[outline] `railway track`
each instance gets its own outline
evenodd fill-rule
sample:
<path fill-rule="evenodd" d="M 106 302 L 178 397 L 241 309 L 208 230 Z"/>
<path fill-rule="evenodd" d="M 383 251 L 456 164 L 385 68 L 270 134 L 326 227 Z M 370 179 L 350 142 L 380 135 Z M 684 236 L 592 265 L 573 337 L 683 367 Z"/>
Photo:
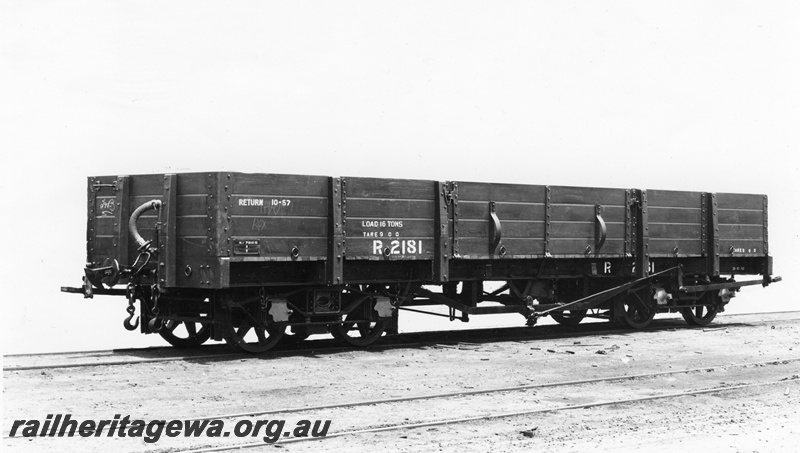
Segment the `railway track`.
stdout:
<path fill-rule="evenodd" d="M 642 379 L 673 375 L 715 371 L 721 369 L 756 367 L 771 365 L 787 364 L 800 362 L 800 357 L 788 359 L 701 367 L 697 368 L 605 377 L 566 381 L 474 390 L 382 399 L 325 405 L 274 409 L 232 414 L 226 414 L 192 419 L 199 420 L 228 419 L 301 412 L 329 409 L 351 408 L 361 406 L 435 399 L 508 392 L 523 391 L 532 389 L 569 386 L 636 379 Z"/>
<path fill-rule="evenodd" d="M 684 374 L 704 374 L 702 381 L 707 384 L 700 388 L 693 388 L 672 392 L 662 392 L 626 398 L 597 400 L 577 404 L 549 405 L 528 409 L 483 413 L 414 422 L 390 423 L 347 429 L 330 433 L 323 437 L 281 438 L 275 444 L 288 444 L 315 440 L 322 441 L 339 437 L 440 426 L 511 417 L 625 404 L 635 404 L 649 401 L 671 399 L 698 395 L 724 393 L 753 388 L 800 382 L 800 369 L 796 366 L 778 371 L 783 377 L 764 380 L 758 379 L 730 384 L 723 381 L 708 384 L 708 373 L 721 372 L 736 368 L 757 371 L 765 366 L 784 367 L 800 362 L 799 358 L 735 364 L 726 364 L 687 369 L 556 382 L 426 395 L 304 407 L 275 409 L 237 414 L 227 414 L 193 419 L 195 420 L 240 419 L 266 415 L 308 413 L 346 409 L 361 406 L 375 406 L 376 411 L 387 413 L 394 411 L 379 408 L 382 406 L 439 399 L 462 399 L 480 395 L 484 396 L 502 394 L 514 398 L 516 393 L 539 389 L 575 387 L 619 381 L 651 381 L 656 378 Z M 183 450 L 187 453 L 206 453 L 267 446 L 264 441 Z M 645 382 L 647 387 L 652 387 L 652 382 Z M 474 406 L 464 402 L 463 406 Z"/>
<path fill-rule="evenodd" d="M 707 328 L 689 327 L 678 320 L 666 319 L 645 330 L 609 329 L 607 323 L 585 324 L 576 331 L 548 325 L 535 329 L 503 329 L 492 331 L 455 331 L 404 335 L 385 339 L 390 342 L 365 352 L 337 346 L 331 340 L 311 342 L 312 348 L 287 349 L 267 355 L 289 359 L 259 362 L 240 354 L 206 354 L 223 348 L 215 345 L 186 355 L 169 348 L 157 348 L 156 354 L 180 353 L 170 357 L 136 357 L 150 362 L 215 357 L 203 374 L 229 369 L 225 358 L 233 358 L 230 377 L 213 381 L 204 398 L 198 398 L 192 387 L 201 366 L 185 365 L 158 367 L 161 378 L 150 381 L 151 367 L 83 369 L 58 374 L 13 372 L 3 378 L 19 391 L 27 383 L 56 396 L 65 388 L 86 389 L 84 378 L 98 379 L 100 392 L 112 392 L 105 396 L 66 400 L 54 404 L 85 416 L 103 406 L 102 417 L 124 412 L 146 420 L 179 419 L 187 422 L 221 420 L 230 436 L 162 438 L 158 445 L 150 444 L 146 451 L 182 451 L 201 452 L 275 448 L 264 440 L 264 430 L 257 436 L 239 437 L 238 427 L 273 421 L 284 423 L 291 430 L 299 420 L 331 421 L 325 437 L 297 437 L 279 432 L 269 441 L 293 445 L 292 450 L 340 449 L 355 445 L 429 445 L 430 441 L 462 446 L 470 436 L 479 442 L 505 439 L 523 445 L 543 446 L 568 439 L 586 443 L 596 431 L 583 432 L 584 427 L 612 431 L 636 419 L 640 430 L 663 424 L 665 419 L 696 433 L 694 426 L 728 426 L 730 417 L 720 421 L 717 414 L 737 414 L 744 401 L 750 409 L 746 417 L 737 415 L 739 433 L 753 420 L 770 420 L 759 429 L 783 424 L 767 411 L 791 414 L 800 390 L 797 317 L 789 313 L 724 316 Z M 26 445 L 37 450 L 57 452 L 70 445 L 68 440 L 28 438 Z M 17 417 L 30 419 L 44 416 L 25 408 L 26 400 L 15 400 Z M 435 363 L 442 367 L 464 365 L 464 370 L 428 375 L 427 365 Z M 100 451 L 110 444 L 109 432 L 91 441 Z M 532 427 L 538 429 L 536 445 L 520 434 Z M 287 372 L 303 369 L 303 377 L 283 382 Z M 22 445 L 21 437 L 5 438 L 7 448 Z M 696 407 L 693 426 L 679 421 Z M 64 355 L 50 354 L 43 356 L 58 366 Z M 667 338 L 675 338 L 670 353 L 661 354 Z M 39 404 L 60 399 L 32 395 Z M 366 362 L 381 372 L 360 372 Z M 143 354 L 137 350 L 111 351 L 111 354 Z M 87 351 L 82 354 L 102 356 L 110 351 Z M 568 412 L 617 405 L 614 409 Z M 570 426 L 577 431 L 564 437 L 561 433 Z M 140 400 L 134 395 L 142 393 L 153 400 Z M 307 377 L 322 373 L 319 380 Z"/>
<path fill-rule="evenodd" d="M 576 387 L 585 385 L 637 380 L 641 381 L 670 376 L 717 372 L 735 369 L 757 369 L 770 366 L 780 367 L 800 363 L 800 357 L 756 362 L 712 365 L 685 369 L 621 375 L 493 388 L 418 395 L 402 397 L 377 399 L 311 406 L 291 407 L 215 415 L 185 419 L 189 421 L 218 420 L 228 420 L 249 418 L 280 414 L 284 415 L 346 409 L 365 406 L 376 406 L 436 400 L 526 392 L 531 390 Z M 504 412 L 415 423 L 406 423 L 337 432 L 326 436 L 326 439 L 349 435 L 405 429 L 412 429 L 425 427 L 531 414 L 597 407 L 618 404 L 626 404 L 666 398 L 730 391 L 746 388 L 796 381 L 800 381 L 800 375 L 787 373 L 800 373 L 800 367 L 795 367 L 787 371 L 785 378 L 760 382 L 733 384 L 632 398 L 596 401 L 588 403 L 566 405 L 519 411 Z M 257 442 L 189 451 L 198 453 L 264 446 L 264 442 Z M 277 443 L 289 443 L 315 440 L 315 438 L 280 439 Z M 11 439 L 6 433 L 3 439 Z"/>
<path fill-rule="evenodd" d="M 589 323 L 580 325 L 577 329 L 567 328 L 557 325 L 540 327 L 533 329 L 523 327 L 408 333 L 386 338 L 378 344 L 370 346 L 369 350 L 383 350 L 397 348 L 410 348 L 443 345 L 457 346 L 464 343 L 488 343 L 502 341 L 547 340 L 562 338 L 579 338 L 595 336 L 673 330 L 699 329 L 689 325 L 677 318 L 666 318 L 654 321 L 652 325 L 644 329 L 634 330 L 607 323 Z M 19 354 L 4 355 L 4 372 L 60 369 L 99 366 L 116 366 L 168 362 L 230 360 L 253 356 L 232 351 L 224 345 L 205 345 L 187 352 L 170 347 L 160 347 L 83 351 L 65 353 Z M 331 340 L 312 340 L 295 347 L 281 347 L 256 357 L 265 358 L 326 353 L 336 353 L 356 349 Z M 718 316 L 718 322 L 702 329 L 716 329 L 745 325 L 736 321 L 748 317 L 766 317 L 771 318 L 745 322 L 749 325 L 759 326 L 766 323 L 800 321 L 798 317 L 786 318 L 787 315 L 800 315 L 800 311 L 774 313 L 752 313 Z M 63 359 L 60 363 L 37 363 L 38 359 L 47 361 Z M 9 361 L 22 363 L 8 366 Z M 119 358 L 127 356 L 137 356 L 134 358 Z M 215 353 L 205 353 L 209 350 Z"/>

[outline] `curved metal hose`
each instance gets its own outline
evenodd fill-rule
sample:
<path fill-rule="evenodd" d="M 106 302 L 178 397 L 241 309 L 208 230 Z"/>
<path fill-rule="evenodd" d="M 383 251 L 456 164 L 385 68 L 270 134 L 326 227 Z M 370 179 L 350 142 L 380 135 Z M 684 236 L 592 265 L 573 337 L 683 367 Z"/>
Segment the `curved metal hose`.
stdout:
<path fill-rule="evenodd" d="M 146 247 L 151 242 L 144 239 L 138 231 L 137 222 L 139 217 L 145 212 L 149 210 L 156 210 L 161 208 L 162 204 L 161 200 L 151 200 L 139 206 L 131 215 L 128 226 L 131 235 L 137 244 L 140 250 Z"/>

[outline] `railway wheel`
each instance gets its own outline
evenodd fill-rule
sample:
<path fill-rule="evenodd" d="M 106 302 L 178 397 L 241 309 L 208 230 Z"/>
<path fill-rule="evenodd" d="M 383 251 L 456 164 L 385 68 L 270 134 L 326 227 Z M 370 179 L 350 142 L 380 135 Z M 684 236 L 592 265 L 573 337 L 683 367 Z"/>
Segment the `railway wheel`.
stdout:
<path fill-rule="evenodd" d="M 274 347 L 282 339 L 285 329 L 285 325 L 272 322 L 267 308 L 262 303 L 257 301 L 239 306 L 235 305 L 229 307 L 225 310 L 226 316 L 223 336 L 228 344 L 234 348 L 244 352 L 256 354 L 265 352 Z"/>
<path fill-rule="evenodd" d="M 642 297 L 648 291 L 639 291 L 630 293 L 623 298 L 622 303 L 622 314 L 621 321 L 629 327 L 636 329 L 642 329 L 648 326 L 652 321 L 655 315 L 656 311 L 649 302 L 649 298 Z"/>
<path fill-rule="evenodd" d="M 698 306 L 693 308 L 687 308 L 681 309 L 681 313 L 686 322 L 691 325 L 706 326 L 710 324 L 718 312 L 716 307 L 710 306 Z"/>
<path fill-rule="evenodd" d="M 589 310 L 566 310 L 560 313 L 552 313 L 551 316 L 558 324 L 569 327 L 576 327 L 585 317 L 588 311 Z"/>
<path fill-rule="evenodd" d="M 168 343 L 177 348 L 190 348 L 200 346 L 210 338 L 210 329 L 208 325 L 197 322 L 187 321 L 167 320 L 159 331 L 159 333 Z"/>
<path fill-rule="evenodd" d="M 352 346 L 363 347 L 371 345 L 381 337 L 384 332 L 386 327 L 385 322 L 381 320 L 375 321 L 353 321 L 353 318 L 360 317 L 354 313 L 346 315 L 345 322 L 338 324 L 331 325 L 331 334 L 336 338 Z"/>

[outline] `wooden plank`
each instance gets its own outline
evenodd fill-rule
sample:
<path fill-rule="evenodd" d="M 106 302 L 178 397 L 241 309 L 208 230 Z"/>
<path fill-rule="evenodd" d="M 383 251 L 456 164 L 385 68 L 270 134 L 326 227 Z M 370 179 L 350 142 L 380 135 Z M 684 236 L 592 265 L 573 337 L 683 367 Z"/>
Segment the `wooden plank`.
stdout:
<path fill-rule="evenodd" d="M 379 219 L 425 218 L 434 219 L 435 204 L 433 199 L 425 200 L 406 200 L 384 199 L 356 199 L 348 197 L 347 211 L 348 209 L 348 218 Z"/>
<path fill-rule="evenodd" d="M 191 237 L 179 237 L 176 244 L 176 255 L 181 259 L 185 261 L 189 258 L 207 257 L 208 238 L 204 236 L 201 237 L 193 236 Z"/>
<path fill-rule="evenodd" d="M 206 216 L 207 194 L 183 194 L 178 191 L 177 208 L 176 217 L 180 218 L 188 216 Z"/>
<path fill-rule="evenodd" d="M 586 238 L 594 242 L 595 238 L 595 222 L 560 222 L 552 221 L 551 240 L 562 238 Z M 616 239 L 625 239 L 625 224 L 621 222 L 606 222 L 607 228 L 607 240 Z"/>
<path fill-rule="evenodd" d="M 302 218 L 292 217 L 248 216 L 231 216 L 230 235 L 235 236 L 262 237 L 316 237 L 327 238 L 328 232 L 327 217 Z"/>
<path fill-rule="evenodd" d="M 534 258 L 538 258 L 543 256 L 542 244 L 541 239 L 523 238 L 507 238 L 504 236 L 502 243 L 506 250 L 506 254 L 502 256 L 488 253 L 488 239 L 475 237 L 469 238 L 462 238 L 460 246 L 461 248 L 461 258 L 468 259 L 493 259 Z"/>
<path fill-rule="evenodd" d="M 679 239 L 690 239 L 700 241 L 702 234 L 702 229 L 700 224 L 663 224 L 651 222 L 649 226 L 649 234 L 651 239 L 660 239 L 664 238 Z"/>
<path fill-rule="evenodd" d="M 700 209 L 703 195 L 701 192 L 678 191 L 662 190 L 648 190 L 648 205 L 650 208 L 657 207 L 693 208 Z"/>
<path fill-rule="evenodd" d="M 205 216 L 193 217 L 185 217 L 177 216 L 176 219 L 177 233 L 177 237 L 182 237 L 207 236 L 207 219 Z"/>
<path fill-rule="evenodd" d="M 131 212 L 143 204 L 153 200 L 162 200 L 163 194 L 144 194 L 134 195 L 132 194 L 129 198 L 130 202 Z M 147 211 L 141 217 L 157 217 L 158 215 L 152 211 Z M 131 185 L 135 185 L 135 179 L 131 179 Z"/>
<path fill-rule="evenodd" d="M 498 203 L 520 202 L 541 204 L 545 197 L 545 186 L 535 185 L 506 184 L 488 183 L 463 182 L 458 182 L 459 188 L 459 197 L 462 202 L 467 201 L 478 201 L 485 202 L 494 201 Z"/>
<path fill-rule="evenodd" d="M 752 210 L 763 211 L 763 203 L 764 195 L 748 194 L 717 193 L 718 209 L 727 209 Z"/>
<path fill-rule="evenodd" d="M 556 222 L 570 221 L 573 222 L 589 222 L 594 223 L 596 218 L 595 209 L 595 205 L 575 205 L 551 204 L 551 221 Z M 625 223 L 625 213 L 627 208 L 623 206 L 603 206 L 603 212 L 602 216 L 606 223 L 613 222 Z"/>
<path fill-rule="evenodd" d="M 624 256 L 625 250 L 625 243 L 624 238 L 613 238 L 607 239 L 599 254 L 595 254 L 595 241 L 593 236 L 590 238 L 581 239 L 575 238 L 551 238 L 550 245 L 551 254 L 555 258 L 559 258 L 559 255 L 594 257 L 615 256 Z M 586 254 L 587 247 L 591 247 L 591 254 Z"/>
<path fill-rule="evenodd" d="M 762 225 L 729 225 L 719 224 L 719 236 L 720 240 L 741 239 L 758 239 L 762 241 L 764 230 Z"/>
<path fill-rule="evenodd" d="M 329 201 L 327 197 L 297 197 L 290 195 L 265 196 L 257 195 L 232 195 L 230 202 L 230 214 L 238 216 L 248 215 L 257 216 L 307 216 L 324 218 L 328 216 Z"/>
<path fill-rule="evenodd" d="M 327 185 L 328 177 L 308 175 L 253 174 L 243 173 L 232 173 L 230 179 L 235 181 L 230 191 L 231 195 L 247 195 L 270 196 L 278 197 L 283 195 L 292 196 L 312 196 L 328 198 L 328 189 Z"/>
<path fill-rule="evenodd" d="M 763 226 L 764 218 L 764 212 L 762 211 L 731 209 L 718 209 L 718 220 L 720 225 L 732 225 L 736 224 L 743 225 L 756 225 Z"/>
<path fill-rule="evenodd" d="M 92 260 L 95 261 L 100 261 L 104 258 L 109 257 L 114 257 L 116 249 L 114 245 L 115 238 L 111 235 L 107 236 L 95 236 L 93 241 Z"/>
<path fill-rule="evenodd" d="M 348 177 L 343 179 L 348 200 L 348 207 L 351 198 L 368 198 L 409 199 L 428 200 L 433 201 L 432 191 L 433 181 L 421 180 L 392 179 L 374 178 Z"/>
<path fill-rule="evenodd" d="M 163 175 L 159 174 L 154 174 L 150 175 L 136 175 L 131 177 L 130 180 L 131 185 L 130 190 L 132 200 L 134 203 L 133 210 L 140 205 L 140 204 L 152 199 L 161 198 L 163 194 Z M 134 200 L 141 200 L 138 205 Z"/>
<path fill-rule="evenodd" d="M 702 222 L 702 210 L 699 206 L 696 208 L 659 207 L 649 206 L 649 219 L 651 224 L 663 223 L 672 224 L 678 223 L 695 224 L 700 225 Z"/>
<path fill-rule="evenodd" d="M 501 219 L 503 241 L 507 238 L 531 238 L 539 241 L 543 240 L 545 231 L 545 226 L 543 221 L 520 222 Z M 482 237 L 487 244 L 490 231 L 490 224 L 488 220 L 460 219 L 460 238 Z"/>
<path fill-rule="evenodd" d="M 178 175 L 177 187 L 177 191 L 180 196 L 195 194 L 200 194 L 204 195 L 207 194 L 207 187 L 205 183 L 206 173 L 182 173 Z"/>
<path fill-rule="evenodd" d="M 613 206 L 612 205 L 625 206 L 625 189 L 571 187 L 565 186 L 551 186 L 551 201 L 554 205 L 561 204 L 570 204 L 595 205 L 597 204 Z"/>
<path fill-rule="evenodd" d="M 545 203 L 540 203 L 522 204 L 514 203 L 496 202 L 496 214 L 502 220 L 533 220 L 544 221 L 545 211 Z M 461 209 L 460 216 L 461 219 L 489 219 L 489 206 L 488 202 L 482 201 L 468 201 L 460 200 Z"/>
<path fill-rule="evenodd" d="M 690 256 L 695 256 L 699 257 L 703 255 L 702 242 L 698 239 L 655 238 L 651 236 L 649 242 L 649 253 L 650 257 L 676 257 L 675 250 L 676 246 L 678 250 L 677 256 L 681 257 Z"/>
<path fill-rule="evenodd" d="M 139 217 L 139 221 L 143 224 L 150 225 L 154 225 L 158 219 L 160 215 L 156 212 L 151 210 L 147 211 Z"/>

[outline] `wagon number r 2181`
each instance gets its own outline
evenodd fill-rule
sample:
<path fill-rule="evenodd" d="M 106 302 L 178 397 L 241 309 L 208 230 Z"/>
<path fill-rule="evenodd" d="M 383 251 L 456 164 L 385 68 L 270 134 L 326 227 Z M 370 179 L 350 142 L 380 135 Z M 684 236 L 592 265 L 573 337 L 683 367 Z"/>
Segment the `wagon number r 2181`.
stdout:
<path fill-rule="evenodd" d="M 402 240 L 393 240 L 385 245 L 383 241 L 379 240 L 373 240 L 373 255 L 395 255 L 418 254 L 423 254 L 423 240 L 404 239 Z"/>

